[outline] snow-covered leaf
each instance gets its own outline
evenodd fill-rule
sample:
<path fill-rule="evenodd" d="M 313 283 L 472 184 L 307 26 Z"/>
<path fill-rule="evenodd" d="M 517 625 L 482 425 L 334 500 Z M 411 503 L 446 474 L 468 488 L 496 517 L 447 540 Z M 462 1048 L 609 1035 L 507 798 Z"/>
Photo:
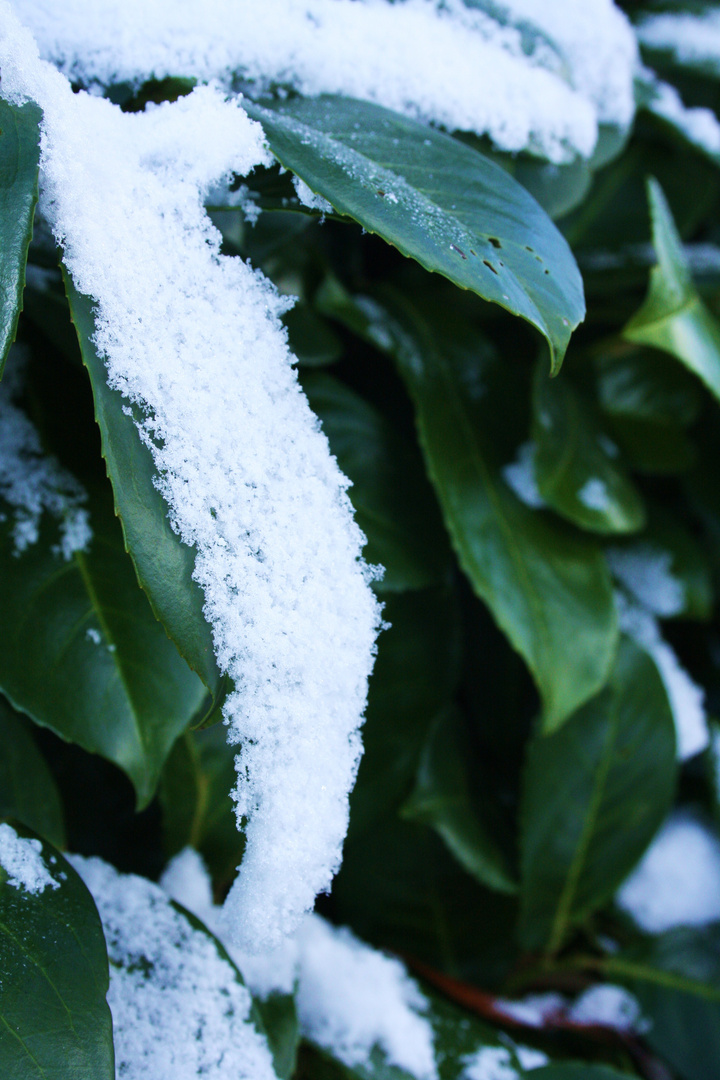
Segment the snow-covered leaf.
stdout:
<path fill-rule="evenodd" d="M 108 962 L 101 924 L 91 895 L 71 865 L 46 840 L 41 840 L 22 826 L 0 825 L 0 1070 L 4 1080 L 74 1080 L 86 1076 L 98 1080 L 115 1080 L 111 1016 L 105 997 L 108 987 Z"/>

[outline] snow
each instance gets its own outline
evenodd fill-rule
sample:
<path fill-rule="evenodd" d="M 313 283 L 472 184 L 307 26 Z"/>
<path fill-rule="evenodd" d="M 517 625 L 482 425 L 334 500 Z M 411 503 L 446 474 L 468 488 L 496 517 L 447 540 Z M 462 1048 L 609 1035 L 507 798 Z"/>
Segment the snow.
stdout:
<path fill-rule="evenodd" d="M 295 993 L 301 1031 L 349 1067 L 369 1063 L 371 1051 L 379 1046 L 388 1061 L 420 1080 L 436 1080 L 432 1027 L 424 1014 L 428 1003 L 399 960 L 387 956 L 362 943 L 346 928 L 335 928 L 317 915 L 307 915 L 293 937 L 286 940 L 280 948 L 260 955 L 245 955 L 223 936 L 223 929 L 218 920 L 219 909 L 213 905 L 209 877 L 200 856 L 188 847 L 170 862 L 160 882 L 164 889 L 219 934 L 255 996 L 265 999 L 273 993 Z"/>
<path fill-rule="evenodd" d="M 376 102 L 416 118 L 446 127 L 486 134 L 504 151 L 534 150 L 556 163 L 593 153 L 599 123 L 628 128 L 634 113 L 633 74 L 637 61 L 637 40 L 626 18 L 610 0 L 553 0 L 506 0 L 497 17 L 459 0 L 405 0 L 399 4 L 378 0 L 267 0 L 261 5 L 248 0 L 108 0 L 100 6 L 93 0 L 17 0 L 16 10 L 37 37 L 43 57 L 57 64 L 70 78 L 102 86 L 125 81 L 136 84 L 149 77 L 182 76 L 207 81 L 218 78 L 227 87 L 240 79 L 257 94 L 271 86 L 291 87 L 308 96 L 334 92 Z"/>
<path fill-rule="evenodd" d="M 83 507 L 88 495 L 74 477 L 64 469 L 54 457 L 44 453 L 37 429 L 15 402 L 21 391 L 23 356 L 20 347 L 14 346 L 7 360 L 3 380 L 0 384 L 0 497 L 12 508 L 14 555 L 19 556 L 39 540 L 41 517 L 45 511 L 58 519 L 61 539 L 54 552 L 68 561 L 75 552 L 86 550 L 92 537 L 87 510 Z"/>
<path fill-rule="evenodd" d="M 531 442 L 526 442 L 519 447 L 515 461 L 504 466 L 502 470 L 502 476 L 519 499 L 526 505 L 534 509 L 544 508 L 546 504 L 538 488 L 534 471 L 535 444 Z"/>
<path fill-rule="evenodd" d="M 711 109 L 702 107 L 687 107 L 675 87 L 654 77 L 652 73 L 644 69 L 642 80 L 648 93 L 648 99 L 645 106 L 650 112 L 671 124 L 680 131 L 690 143 L 711 156 L 720 154 L 720 123 L 716 115 Z"/>
<path fill-rule="evenodd" d="M 318 210 L 324 213 L 330 213 L 334 211 L 331 203 L 323 197 L 313 192 L 311 188 L 298 176 L 293 176 L 292 180 L 299 201 L 304 205 L 312 209 Z"/>
<path fill-rule="evenodd" d="M 3 823 L 0 827 L 0 866 L 8 876 L 4 883 L 16 889 L 21 889 L 33 895 L 39 895 L 48 887 L 56 889 L 61 885 L 51 875 L 42 857 L 42 844 L 40 840 L 32 838 L 21 838 L 9 824 Z"/>
<path fill-rule="evenodd" d="M 649 15 L 641 19 L 637 28 L 637 35 L 642 46 L 670 53 L 681 65 L 705 68 L 716 73 L 720 70 L 720 12 L 709 6 L 702 14 L 678 13 L 669 13 Z"/>
<path fill-rule="evenodd" d="M 515 1054 L 522 1070 L 526 1072 L 535 1069 L 543 1067 L 549 1063 L 550 1059 L 545 1053 L 534 1048 L 521 1045 L 516 1045 L 514 1048 Z"/>
<path fill-rule="evenodd" d="M 616 598 L 620 629 L 627 634 L 648 653 L 655 663 L 666 690 L 675 723 L 678 760 L 684 761 L 703 751 L 708 744 L 709 736 L 703 689 L 695 683 L 679 662 L 675 653 L 663 638 L 656 618 L 652 612 L 628 599 L 623 593 L 617 591 Z"/>
<path fill-rule="evenodd" d="M 461 1080 L 517 1080 L 518 1073 L 513 1064 L 509 1050 L 504 1047 L 484 1046 L 471 1056 L 465 1059 Z"/>
<path fill-rule="evenodd" d="M 530 994 L 521 999 L 511 1000 L 498 998 L 495 1002 L 496 1009 L 511 1018 L 527 1026 L 539 1028 L 543 1027 L 551 1016 L 564 1013 L 566 1002 L 562 995 L 552 992 L 540 994 Z"/>
<path fill-rule="evenodd" d="M 606 550 L 606 555 L 611 571 L 617 580 L 640 605 L 657 616 L 668 617 L 681 613 L 685 605 L 685 590 L 682 582 L 672 575 L 672 554 L 644 541 L 620 547 L 611 547 Z"/>
<path fill-rule="evenodd" d="M 653 841 L 641 862 L 622 886 L 616 897 L 617 904 L 629 914 L 642 929 L 650 933 L 659 933 L 677 926 L 701 926 L 720 919 L 720 840 L 709 828 L 687 810 L 680 809 L 671 815 Z"/>
<path fill-rule="evenodd" d="M 593 477 L 587 480 L 577 493 L 577 498 L 583 505 L 589 509 L 604 512 L 608 510 L 611 504 L 606 483 L 602 479 Z"/>
<path fill-rule="evenodd" d="M 643 1019 L 639 1002 L 629 991 L 622 987 L 611 984 L 598 984 L 585 990 L 573 1003 L 568 1012 L 568 1018 L 578 1024 L 607 1026 L 620 1031 L 644 1033 L 648 1028 L 648 1022 Z"/>
<path fill-rule="evenodd" d="M 270 161 L 261 132 L 239 105 L 212 85 L 141 114 L 123 113 L 106 99 L 73 90 L 64 76 L 39 58 L 34 43 L 4 3 L 0 5 L 0 60 L 3 94 L 12 100 L 35 99 L 45 112 L 41 148 L 42 204 L 78 290 L 96 299 L 96 346 L 107 362 L 109 383 L 142 409 L 141 435 L 151 450 L 173 527 L 197 552 L 194 575 L 203 589 L 218 662 L 236 684 L 224 710 L 229 740 L 238 744 L 237 815 L 246 825 L 247 845 L 242 867 L 225 905 L 229 933 L 249 949 L 276 945 L 329 884 L 339 865 L 348 816 L 348 799 L 361 753 L 360 731 L 380 614 L 360 552 L 365 539 L 353 521 L 344 479 L 297 382 L 280 317 L 288 305 L 265 278 L 239 259 L 220 256 L 220 238 L 201 205 L 211 185 Z M 157 14 L 157 5 L 122 5 L 145 27 L 143 11 Z M 88 34 L 98 29 L 98 7 L 88 8 Z M 114 5 L 103 6 L 100 23 L 112 28 Z M 121 59 L 127 35 L 111 35 Z M 29 17 L 41 8 L 29 3 L 22 10 Z"/>
<path fill-rule="evenodd" d="M 208 935 L 192 926 L 187 917 L 175 908 L 160 887 L 138 876 L 121 874 L 99 858 L 70 857 L 95 900 L 103 926 L 110 964 L 110 987 L 107 999 L 112 1013 L 117 1076 L 125 1080 L 193 1080 L 200 1075 L 208 1080 L 276 1080 L 270 1051 L 264 1038 L 250 1022 L 251 995 Z"/>

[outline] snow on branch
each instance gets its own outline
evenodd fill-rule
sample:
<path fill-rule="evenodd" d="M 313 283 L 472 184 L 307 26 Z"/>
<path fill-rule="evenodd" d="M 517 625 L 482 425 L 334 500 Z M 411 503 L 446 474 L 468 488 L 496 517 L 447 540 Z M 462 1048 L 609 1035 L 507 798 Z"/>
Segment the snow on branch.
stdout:
<path fill-rule="evenodd" d="M 240 260 L 220 255 L 220 237 L 203 211 L 203 196 L 212 183 L 268 160 L 261 129 L 246 116 L 239 103 L 210 86 L 143 114 L 125 114 L 107 100 L 72 90 L 67 78 L 39 57 L 34 41 L 5 4 L 0 4 L 0 62 L 2 95 L 14 100 L 34 99 L 44 111 L 41 163 L 44 207 L 77 288 L 96 300 L 96 344 L 107 363 L 109 382 L 143 410 L 142 434 L 151 447 L 173 528 L 197 550 L 195 576 L 202 587 L 220 668 L 230 673 L 236 688 L 224 708 L 229 740 L 239 744 L 237 814 L 247 821 L 245 858 L 226 905 L 234 935 L 250 949 L 278 941 L 328 886 L 339 864 L 348 815 L 348 798 L 362 749 L 359 736 L 380 613 L 360 553 L 365 538 L 354 523 L 343 477 L 298 384 L 279 317 L 287 305 L 268 281 Z"/>

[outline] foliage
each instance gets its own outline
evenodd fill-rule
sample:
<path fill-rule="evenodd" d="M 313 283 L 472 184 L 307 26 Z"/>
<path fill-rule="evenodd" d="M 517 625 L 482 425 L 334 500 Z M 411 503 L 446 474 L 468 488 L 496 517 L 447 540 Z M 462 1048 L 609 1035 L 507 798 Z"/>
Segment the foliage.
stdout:
<path fill-rule="evenodd" d="M 715 594 L 720 575 L 720 506 L 716 480 L 720 386 L 720 179 L 717 161 L 657 112 L 639 80 L 636 124 L 625 144 L 592 161 L 550 167 L 349 97 L 281 95 L 246 102 L 278 162 L 243 179 L 256 221 L 229 198 L 209 208 L 227 254 L 250 260 L 297 303 L 284 317 L 301 384 L 345 475 L 370 562 L 386 569 L 373 586 L 385 607 L 342 868 L 317 910 L 375 946 L 401 955 L 428 995 L 440 1078 L 477 1080 L 468 1062 L 480 1047 L 492 1050 L 503 1080 L 524 1067 L 518 1043 L 530 1043 L 549 1057 L 537 1080 L 605 1080 L 625 1076 L 710 1080 L 720 1073 L 720 922 L 649 932 L 614 901 L 675 804 L 719 830 L 718 738 L 700 708 L 694 753 L 678 761 L 689 696 L 699 683 L 711 712 L 720 696 L 720 633 Z M 225 742 L 221 708 L 232 688 L 217 662 L 190 549 L 170 527 L 151 454 L 95 347 L 93 303 L 76 290 L 37 206 L 41 112 L 0 100 L 0 365 L 24 370 L 15 402 L 38 430 L 43 450 L 83 487 L 94 539 L 63 557 L 63 521 L 46 506 L 33 543 L 18 545 L 17 510 L 0 467 L 0 818 L 42 842 L 67 875 L 61 887 L 26 896 L 0 867 L 0 1073 L 11 1078 L 113 1075 L 103 934 L 89 891 L 60 851 L 102 856 L 120 868 L 157 880 L 170 859 L 188 846 L 203 854 L 217 901 L 225 897 L 244 849 L 230 798 L 236 749 Z M 268 1035 L 279 1077 L 408 1080 L 378 1046 L 366 1061 L 350 1063 L 301 1031 L 290 993 L 256 1002 L 253 1023 Z M 630 989 L 648 1021 L 632 1030 L 574 1020 L 570 997 L 607 982 Z M 718 104 L 718 71 L 691 69 L 647 51 L 660 72 L 699 106 Z M 169 80 L 115 92 L 127 112 L 189 92 L 192 84 Z M 532 1023 L 503 1010 L 505 1002 L 531 992 L 565 993 L 564 1004 Z M 292 175 L 324 202 L 297 198 Z"/>

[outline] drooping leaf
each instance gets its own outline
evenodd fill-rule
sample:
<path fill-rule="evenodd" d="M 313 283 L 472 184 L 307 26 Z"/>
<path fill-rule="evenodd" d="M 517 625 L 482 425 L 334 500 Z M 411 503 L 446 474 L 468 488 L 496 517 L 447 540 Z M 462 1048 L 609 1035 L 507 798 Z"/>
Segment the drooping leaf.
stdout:
<path fill-rule="evenodd" d="M 26 722 L 20 715 L 16 714 L 4 700 L 0 699 L 0 819 L 15 818 L 59 847 L 65 847 L 65 833 L 61 800 L 52 775 L 43 756 L 37 747 Z"/>
<path fill-rule="evenodd" d="M 159 791 L 163 815 L 163 836 L 166 855 L 170 858 L 189 845 L 200 852 L 214 879 L 220 884 L 229 882 L 241 860 L 244 848 L 244 837 L 238 830 L 234 806 L 230 794 L 237 780 L 234 765 L 237 748 L 227 744 L 225 726 L 215 725 L 205 730 L 185 733 L 174 745 L 163 770 Z"/>
<path fill-rule="evenodd" d="M 0 655 L 0 687 L 14 706 L 65 739 L 110 760 L 124 770 L 134 784 L 139 805 L 144 806 L 152 796 L 164 762 L 174 742 L 201 706 L 204 692 L 199 679 L 190 670 L 156 620 L 124 550 L 120 527 L 113 514 L 108 490 L 94 491 L 89 510 L 93 537 L 87 551 L 77 551 L 66 560 L 58 549 L 57 527 L 47 514 L 41 522 L 38 541 L 16 555 L 12 510 L 4 504 L 5 519 L 0 524 L 0 614 L 5 631 L 4 647 Z"/>
<path fill-rule="evenodd" d="M 645 515 L 641 496 L 620 462 L 607 445 L 590 409 L 565 379 L 549 380 L 538 367 L 534 386 L 532 435 L 535 446 L 534 471 L 540 494 L 549 506 L 568 520 L 588 530 L 605 534 L 635 532 L 643 526 Z"/>
<path fill-rule="evenodd" d="M 246 103 L 249 114 L 261 122 L 271 149 L 280 162 L 331 203 L 337 212 L 358 221 L 366 230 L 374 232 L 425 267 L 517 315 L 536 327 L 549 343 L 552 371 L 559 370 L 571 334 L 585 314 L 581 277 L 567 244 L 537 202 L 501 168 L 458 140 L 373 104 L 343 97 L 324 96 L 310 99 L 296 98 L 268 108 Z"/>
<path fill-rule="evenodd" d="M 608 957 L 604 965 L 609 978 L 626 984 L 636 996 L 651 1025 L 645 1037 L 652 1047 L 663 1056 L 684 1080 L 716 1080 L 720 1058 L 720 922 L 703 927 L 679 927 L 646 940 L 622 954 Z"/>
<path fill-rule="evenodd" d="M 66 289 L 84 363 L 89 373 L 108 476 L 112 484 L 116 513 L 121 521 L 126 550 L 130 554 L 140 584 L 147 594 L 154 612 L 186 661 L 200 677 L 212 696 L 212 703 L 205 721 L 217 718 L 228 687 L 227 680 L 220 672 L 215 659 L 211 630 L 203 615 L 204 594 L 192 576 L 195 557 L 194 549 L 182 542 L 171 526 L 167 516 L 167 504 L 153 482 L 156 472 L 151 452 L 141 439 L 132 415 L 124 411 L 128 406 L 121 393 L 108 387 L 106 367 L 93 345 L 94 321 L 91 301 L 77 292 L 66 273 Z"/>
<path fill-rule="evenodd" d="M 424 590 L 414 590 L 387 596 L 383 616 L 390 625 L 379 637 L 377 659 L 371 680 L 363 736 L 364 751 L 356 784 L 351 795 L 350 836 L 355 837 L 396 809 L 410 793 L 427 731 L 437 713 L 449 704 L 459 676 L 460 650 L 459 612 L 454 594 L 446 587 Z"/>
<path fill-rule="evenodd" d="M 401 814 L 404 818 L 429 825 L 440 835 L 448 848 L 461 864 L 481 885 L 507 893 L 517 892 L 517 885 L 510 873 L 504 856 L 490 834 L 473 802 L 466 767 L 467 756 L 462 754 L 461 719 L 456 709 L 444 710 L 436 719 L 427 735 L 413 791 L 402 807 Z"/>
<path fill-rule="evenodd" d="M 0 868 L 0 1071 L 4 1080 L 76 1080 L 80 1077 L 91 1077 L 95 1080 L 115 1080 L 111 1014 L 105 998 L 109 985 L 107 956 L 102 927 L 92 897 L 75 871 L 47 841 L 41 841 L 19 824 L 15 830 L 23 840 L 33 839 L 56 887 L 47 883 L 41 891 L 30 892 Z"/>
<path fill-rule="evenodd" d="M 356 512 L 356 520 L 369 540 L 363 554 L 370 563 L 383 565 L 385 573 L 378 586 L 381 592 L 424 588 L 445 583 L 450 574 L 450 553 L 438 508 L 415 448 L 367 402 L 343 384 L 327 375 L 303 379 L 303 387 L 313 410 L 321 420 L 331 448 L 342 470 L 352 481 L 349 495 Z"/>
<path fill-rule="evenodd" d="M 654 244 L 659 264 L 651 271 L 649 292 L 644 303 L 623 329 L 623 336 L 627 341 L 664 350 L 677 358 L 701 379 L 716 398 L 720 400 L 720 327 L 701 299 L 692 281 L 677 229 L 661 187 L 654 178 L 649 178 L 647 185 L 651 214 Z"/>
<path fill-rule="evenodd" d="M 7 354 L 15 338 L 22 303 L 28 250 L 32 234 L 34 212 L 38 197 L 38 187 L 40 127 L 42 112 L 36 104 L 30 102 L 17 106 L 0 98 L 0 377 L 3 370 Z"/>
<path fill-rule="evenodd" d="M 555 734 L 535 737 L 529 747 L 521 811 L 521 854 L 522 876 L 520 936 L 526 947 L 557 951 L 573 928 L 609 899 L 640 858 L 671 806 L 675 782 L 675 735 L 672 715 L 663 684 L 651 659 L 632 643 L 624 638 L 607 688 L 587 704 Z"/>
<path fill-rule="evenodd" d="M 426 320 L 404 300 L 388 299 L 385 307 L 368 300 L 364 312 L 374 311 L 369 331 L 380 348 L 392 352 L 415 406 L 417 427 L 426 465 L 461 565 L 477 593 L 530 668 L 543 698 L 545 728 L 552 731 L 603 685 L 611 665 L 618 639 L 609 575 L 598 546 L 520 502 L 501 477 L 494 431 L 511 383 L 493 387 L 501 370 L 494 354 L 470 326 L 463 326 L 455 315 L 446 322 Z M 574 643 L 572 662 L 568 663 L 567 640 Z"/>

